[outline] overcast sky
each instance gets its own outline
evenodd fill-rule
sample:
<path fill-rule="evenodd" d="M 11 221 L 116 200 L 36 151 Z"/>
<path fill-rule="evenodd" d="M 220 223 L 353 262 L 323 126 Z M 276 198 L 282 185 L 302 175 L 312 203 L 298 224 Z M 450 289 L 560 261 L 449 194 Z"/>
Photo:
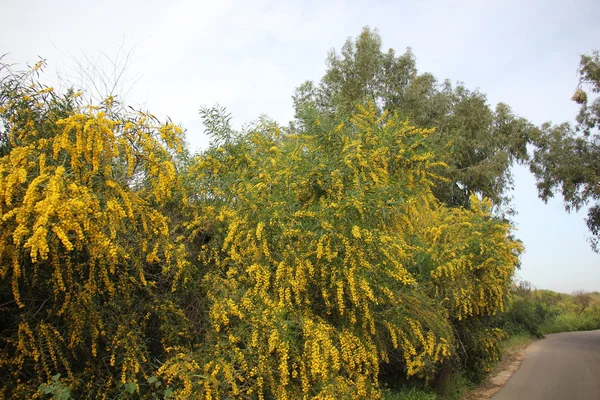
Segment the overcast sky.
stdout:
<path fill-rule="evenodd" d="M 573 121 L 578 109 L 570 99 L 576 86 L 579 55 L 600 48 L 600 1 L 505 0 L 501 1 L 250 1 L 50 1 L 2 0 L 2 24 L 0 28 L 0 54 L 9 53 L 2 61 L 19 64 L 34 63 L 41 57 L 47 59 L 49 79 L 66 76 L 76 84 L 81 76 L 74 60 L 89 66 L 86 57 L 109 71 L 110 65 L 102 54 L 113 60 L 118 59 L 121 48 L 133 56 L 123 80 L 128 103 L 143 106 L 157 115 L 167 115 L 188 130 L 188 141 L 195 150 L 207 145 L 198 114 L 199 107 L 217 102 L 227 107 L 238 127 L 264 113 L 285 125 L 293 116 L 291 96 L 297 86 L 307 79 L 318 81 L 325 71 L 325 58 L 329 49 L 341 47 L 348 36 L 356 37 L 366 24 L 379 29 L 385 47 L 401 52 L 407 47 L 413 48 L 419 72 L 431 72 L 438 78 L 464 82 L 467 87 L 487 93 L 490 104 L 505 102 L 517 113 L 535 123 Z M 589 249 L 583 213 L 566 214 L 560 198 L 545 204 L 537 198 L 534 180 L 526 168 L 516 167 L 514 205 L 519 214 L 515 217 L 518 233 L 526 247 L 519 276 L 537 287 L 565 292 L 577 290 L 600 291 L 600 256 Z"/>

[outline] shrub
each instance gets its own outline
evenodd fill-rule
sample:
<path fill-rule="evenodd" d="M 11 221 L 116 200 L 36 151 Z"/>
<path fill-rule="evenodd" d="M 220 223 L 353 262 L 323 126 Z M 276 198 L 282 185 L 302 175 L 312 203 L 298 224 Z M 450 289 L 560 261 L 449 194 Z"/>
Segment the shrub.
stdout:
<path fill-rule="evenodd" d="M 41 63 L 31 72 L 13 73 L 4 68 L 0 88 L 0 118 L 3 130 L 2 154 L 0 158 L 0 294 L 2 330 L 0 336 L 0 379 L 3 396 L 30 398 L 41 383 L 49 390 L 58 384 L 52 376 L 63 376 L 59 382 L 79 397 L 96 397 L 117 390 L 117 383 L 136 382 L 154 370 L 153 361 L 171 344 L 172 330 L 186 326 L 186 317 L 170 294 L 186 264 L 184 249 L 173 237 L 168 212 L 169 203 L 179 189 L 172 154 L 181 149 L 181 129 L 171 124 L 160 124 L 146 113 L 127 113 L 110 98 L 99 106 L 84 106 L 72 90 L 61 96 L 51 88 L 42 86 L 35 80 Z M 179 343 L 187 332 L 180 330 L 174 343 Z M 155 325 L 156 321 L 168 323 Z"/>

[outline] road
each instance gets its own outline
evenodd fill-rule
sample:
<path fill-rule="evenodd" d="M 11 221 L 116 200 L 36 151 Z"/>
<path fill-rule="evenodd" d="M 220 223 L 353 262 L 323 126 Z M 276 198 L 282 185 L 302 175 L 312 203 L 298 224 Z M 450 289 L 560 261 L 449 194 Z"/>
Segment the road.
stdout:
<path fill-rule="evenodd" d="M 497 400 L 600 400 L 600 330 L 593 331 L 564 333 L 547 335 L 545 339 L 535 342 L 527 348 L 525 357 L 520 367 L 492 399 Z"/>

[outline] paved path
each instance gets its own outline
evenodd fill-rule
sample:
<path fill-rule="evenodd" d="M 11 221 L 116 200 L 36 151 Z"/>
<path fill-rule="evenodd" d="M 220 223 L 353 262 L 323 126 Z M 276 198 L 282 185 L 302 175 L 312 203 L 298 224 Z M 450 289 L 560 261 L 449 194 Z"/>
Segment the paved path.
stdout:
<path fill-rule="evenodd" d="M 564 333 L 547 335 L 545 339 L 535 342 L 527 349 L 525 357 L 520 367 L 491 400 L 600 400 L 600 330 L 592 331 Z"/>

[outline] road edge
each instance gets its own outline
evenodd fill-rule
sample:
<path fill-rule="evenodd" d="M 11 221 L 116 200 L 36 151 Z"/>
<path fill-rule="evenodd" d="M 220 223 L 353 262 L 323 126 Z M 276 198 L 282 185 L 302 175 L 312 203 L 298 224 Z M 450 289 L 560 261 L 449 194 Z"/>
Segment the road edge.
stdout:
<path fill-rule="evenodd" d="M 507 349 L 503 353 L 502 360 L 486 378 L 484 382 L 474 389 L 470 390 L 463 398 L 463 400 L 489 400 L 496 394 L 519 368 L 522 361 L 525 357 L 527 349 L 534 343 L 541 339 L 536 339 L 532 338 L 530 342 Z"/>

